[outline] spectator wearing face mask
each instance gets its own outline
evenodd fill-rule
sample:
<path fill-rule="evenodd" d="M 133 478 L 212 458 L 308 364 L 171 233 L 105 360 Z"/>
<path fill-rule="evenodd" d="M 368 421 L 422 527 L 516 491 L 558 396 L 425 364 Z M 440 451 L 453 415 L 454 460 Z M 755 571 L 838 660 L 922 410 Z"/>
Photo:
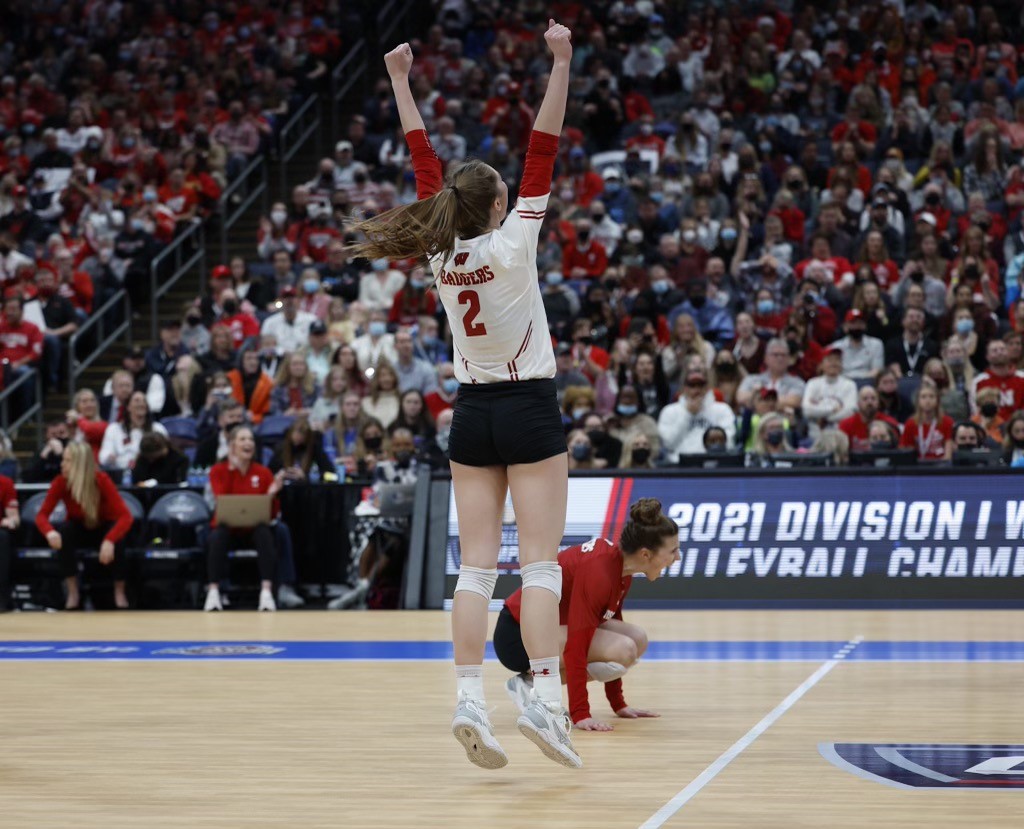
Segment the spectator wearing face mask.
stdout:
<path fill-rule="evenodd" d="M 603 464 L 595 459 L 593 453 L 593 448 L 587 435 L 580 429 L 573 429 L 567 437 L 568 459 L 568 466 L 569 470 L 597 469 L 602 468 Z"/>
<path fill-rule="evenodd" d="M 754 441 L 753 452 L 747 457 L 747 466 L 754 467 L 775 467 L 777 456 L 793 453 L 793 447 L 788 438 L 785 418 L 778 414 L 771 414 L 762 418 L 759 424 Z"/>
<path fill-rule="evenodd" d="M 591 412 L 582 419 L 582 427 L 588 438 L 593 448 L 595 458 L 603 462 L 603 465 L 609 468 L 615 468 L 619 466 L 623 451 L 623 444 L 609 434 L 602 417 L 595 412 Z M 646 436 L 640 435 L 638 436 L 647 445 Z"/>
<path fill-rule="evenodd" d="M 734 324 L 732 316 L 727 309 L 708 301 L 708 282 L 702 278 L 691 281 L 688 286 L 688 298 L 669 312 L 668 321 L 670 327 L 674 327 L 675 320 L 682 314 L 686 314 L 694 319 L 702 336 L 715 348 L 719 348 L 725 343 L 733 339 L 735 335 Z"/>
<path fill-rule="evenodd" d="M 644 434 L 637 434 L 628 446 L 623 450 L 619 466 L 624 469 L 653 469 L 655 465 L 650 442 Z"/>
<path fill-rule="evenodd" d="M 388 313 L 392 306 L 396 295 L 405 285 L 406 279 L 402 272 L 392 268 L 389 261 L 385 257 L 371 261 L 371 272 L 365 274 L 360 278 L 359 295 L 358 301 L 363 306 L 371 310 L 380 310 Z"/>
<path fill-rule="evenodd" d="M 977 412 L 971 416 L 971 421 L 978 426 L 987 434 L 989 438 L 1001 444 L 1005 436 L 1005 427 L 1007 420 L 1001 416 L 999 403 L 1000 399 L 1000 393 L 998 389 L 993 387 L 987 387 L 978 391 L 976 398 Z"/>
<path fill-rule="evenodd" d="M 261 260 L 268 261 L 272 259 L 274 253 L 280 250 L 293 255 L 297 250 L 300 228 L 298 223 L 290 223 L 287 207 L 283 202 L 276 202 L 272 206 L 269 216 L 265 216 L 260 219 L 257 238 L 257 254 Z"/>
<path fill-rule="evenodd" d="M 601 243 L 606 250 L 609 258 L 613 257 L 619 243 L 623 235 L 623 226 L 610 216 L 604 202 L 595 199 L 590 206 L 590 217 L 592 224 L 592 234 L 595 240 Z"/>
<path fill-rule="evenodd" d="M 578 317 L 580 310 L 580 302 L 578 294 L 565 283 L 563 273 L 559 270 L 550 270 L 542 276 L 543 284 L 541 294 L 549 326 L 550 333 L 557 339 L 562 339 L 566 337 L 570 324 Z"/>
<path fill-rule="evenodd" d="M 592 236 L 592 225 L 589 219 L 576 222 L 576 241 L 563 247 L 562 272 L 573 280 L 597 279 L 604 275 L 608 265 L 608 254 L 603 244 Z"/>
<path fill-rule="evenodd" d="M 881 340 L 866 335 L 866 323 L 863 313 L 855 308 L 846 312 L 844 327 L 847 336 L 836 341 L 832 346 L 841 350 L 843 357 L 842 375 L 853 380 L 875 380 L 884 366 L 884 348 Z"/>

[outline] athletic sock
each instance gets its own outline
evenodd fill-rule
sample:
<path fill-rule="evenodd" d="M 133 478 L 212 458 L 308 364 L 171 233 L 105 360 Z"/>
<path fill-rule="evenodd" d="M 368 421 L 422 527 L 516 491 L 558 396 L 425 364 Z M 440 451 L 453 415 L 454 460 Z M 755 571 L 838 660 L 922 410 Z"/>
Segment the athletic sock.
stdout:
<path fill-rule="evenodd" d="M 558 656 L 542 659 L 530 660 L 530 664 L 534 682 L 534 690 L 536 697 L 550 708 L 562 708 L 562 691 Z"/>
<path fill-rule="evenodd" d="M 455 670 L 457 682 L 457 697 L 465 696 L 474 701 L 483 702 L 485 698 L 483 684 L 483 665 L 456 665 Z"/>

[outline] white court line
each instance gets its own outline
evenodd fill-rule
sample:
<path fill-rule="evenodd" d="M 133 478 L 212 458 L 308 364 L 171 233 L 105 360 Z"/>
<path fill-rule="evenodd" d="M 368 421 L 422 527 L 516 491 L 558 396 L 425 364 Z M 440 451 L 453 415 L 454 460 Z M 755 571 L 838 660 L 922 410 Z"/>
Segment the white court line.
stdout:
<path fill-rule="evenodd" d="M 688 802 L 782 716 L 863 641 L 863 636 L 858 636 L 850 641 L 819 668 L 742 737 L 720 756 L 689 784 L 639 827 L 639 829 L 659 829 Z"/>

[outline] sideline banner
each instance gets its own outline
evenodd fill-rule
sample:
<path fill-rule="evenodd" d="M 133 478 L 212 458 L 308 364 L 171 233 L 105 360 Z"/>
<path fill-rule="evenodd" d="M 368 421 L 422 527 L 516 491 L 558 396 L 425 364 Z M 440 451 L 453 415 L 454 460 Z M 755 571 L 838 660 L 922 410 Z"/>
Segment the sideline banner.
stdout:
<path fill-rule="evenodd" d="M 847 476 L 786 474 L 776 476 L 722 475 L 698 477 L 570 478 L 568 510 L 563 547 L 577 544 L 596 536 L 617 540 L 633 502 L 642 497 L 656 497 L 679 527 L 681 560 L 657 583 L 636 579 L 629 598 L 711 601 L 1018 601 L 1024 600 L 1024 489 L 1009 475 L 887 475 Z M 504 597 L 518 587 L 518 541 L 511 502 L 506 504 L 496 599 Z M 452 595 L 460 559 L 454 498 L 450 498 L 446 559 L 447 597 Z"/>

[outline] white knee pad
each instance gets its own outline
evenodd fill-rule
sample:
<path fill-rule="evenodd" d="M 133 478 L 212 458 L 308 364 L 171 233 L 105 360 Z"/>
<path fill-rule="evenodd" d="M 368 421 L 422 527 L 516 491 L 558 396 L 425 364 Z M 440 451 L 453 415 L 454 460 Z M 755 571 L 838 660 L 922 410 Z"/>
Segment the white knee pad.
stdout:
<path fill-rule="evenodd" d="M 487 601 L 491 600 L 495 587 L 498 575 L 497 569 L 487 569 L 474 567 L 462 564 L 460 568 L 458 580 L 454 592 L 464 591 L 471 592 L 481 596 Z"/>
<path fill-rule="evenodd" d="M 522 583 L 523 589 L 532 588 L 541 588 L 551 591 L 559 600 L 561 599 L 562 573 L 560 565 L 555 561 L 541 561 L 521 566 Z"/>
<path fill-rule="evenodd" d="M 590 679 L 602 683 L 606 683 L 621 678 L 627 672 L 627 668 L 620 664 L 615 662 L 591 662 L 587 664 L 587 669 Z"/>

